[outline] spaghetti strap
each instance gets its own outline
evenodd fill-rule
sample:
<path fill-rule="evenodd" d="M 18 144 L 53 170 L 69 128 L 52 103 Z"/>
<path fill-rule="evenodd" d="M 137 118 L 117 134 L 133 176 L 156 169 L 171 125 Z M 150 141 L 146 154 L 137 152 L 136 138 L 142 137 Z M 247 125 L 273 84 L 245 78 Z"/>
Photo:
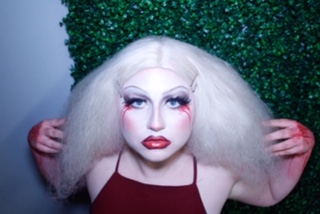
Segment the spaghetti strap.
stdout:
<path fill-rule="evenodd" d="M 194 170 L 193 169 L 194 172 L 193 184 L 195 184 L 197 183 L 197 162 L 195 157 L 193 157 L 193 162 L 194 168 L 193 166 Z"/>
<path fill-rule="evenodd" d="M 115 171 L 116 172 L 118 173 L 118 171 L 120 160 L 122 154 L 122 150 L 119 154 L 116 166 Z"/>
<path fill-rule="evenodd" d="M 190 214 L 197 213 L 207 213 L 203 205 L 198 187 L 197 186 L 197 160 L 193 157 L 189 157 L 193 159 L 193 175 L 193 184 L 190 184 L 178 186 L 165 186 L 142 183 L 133 179 L 127 178 L 115 171 L 103 188 L 95 199 L 91 206 L 91 214 L 110 213 L 186 213 Z M 116 170 L 120 168 L 121 153 L 120 153 L 117 161 Z M 149 196 L 143 198 L 143 204 L 140 197 L 132 197 L 135 196 Z M 189 167 L 192 172 L 192 163 Z"/>

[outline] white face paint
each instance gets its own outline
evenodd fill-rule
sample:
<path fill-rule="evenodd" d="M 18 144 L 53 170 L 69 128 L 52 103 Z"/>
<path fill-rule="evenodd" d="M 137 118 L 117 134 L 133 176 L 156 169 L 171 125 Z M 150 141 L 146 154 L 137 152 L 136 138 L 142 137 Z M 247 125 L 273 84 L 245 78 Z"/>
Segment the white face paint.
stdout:
<path fill-rule="evenodd" d="M 152 68 L 141 71 L 126 81 L 121 89 L 120 105 L 122 122 L 122 133 L 129 147 L 139 154 L 143 159 L 153 162 L 158 162 L 165 161 L 183 148 L 188 140 L 192 131 L 194 115 L 194 107 L 193 94 L 190 85 L 183 79 L 175 73 L 170 70 L 159 68 Z"/>

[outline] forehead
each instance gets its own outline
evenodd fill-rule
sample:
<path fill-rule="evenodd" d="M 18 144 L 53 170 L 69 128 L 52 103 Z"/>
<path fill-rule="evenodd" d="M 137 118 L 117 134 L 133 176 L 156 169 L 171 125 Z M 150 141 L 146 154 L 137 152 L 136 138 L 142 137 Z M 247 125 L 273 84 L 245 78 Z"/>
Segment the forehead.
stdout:
<path fill-rule="evenodd" d="M 189 83 L 188 83 L 177 74 L 171 70 L 162 68 L 149 68 L 151 69 L 146 69 L 141 71 L 134 75 L 129 79 L 125 82 L 122 88 L 124 89 L 131 86 L 139 87 L 140 88 L 147 91 L 152 91 L 156 90 L 163 91 L 169 90 L 175 87 L 182 86 L 186 87 L 188 90 L 190 87 Z"/>

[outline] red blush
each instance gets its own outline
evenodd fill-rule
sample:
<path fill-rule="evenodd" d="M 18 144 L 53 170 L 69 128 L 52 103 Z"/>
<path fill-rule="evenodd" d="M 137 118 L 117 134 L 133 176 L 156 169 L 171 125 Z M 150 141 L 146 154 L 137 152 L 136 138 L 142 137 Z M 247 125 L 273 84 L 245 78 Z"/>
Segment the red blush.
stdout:
<path fill-rule="evenodd" d="M 122 111 L 122 120 L 126 127 L 129 127 L 127 128 L 132 129 L 134 126 L 130 119 L 130 116 L 125 116 L 126 113 L 128 113 L 126 112 L 131 110 L 134 108 L 130 105 L 125 105 Z"/>
<path fill-rule="evenodd" d="M 127 111 L 132 110 L 132 106 L 130 105 L 125 105 L 122 111 L 122 117 L 124 120 L 124 116 Z"/>
<path fill-rule="evenodd" d="M 184 105 L 180 107 L 179 110 L 180 112 L 185 113 L 188 115 L 190 122 L 191 120 L 191 113 L 190 106 L 188 105 Z"/>

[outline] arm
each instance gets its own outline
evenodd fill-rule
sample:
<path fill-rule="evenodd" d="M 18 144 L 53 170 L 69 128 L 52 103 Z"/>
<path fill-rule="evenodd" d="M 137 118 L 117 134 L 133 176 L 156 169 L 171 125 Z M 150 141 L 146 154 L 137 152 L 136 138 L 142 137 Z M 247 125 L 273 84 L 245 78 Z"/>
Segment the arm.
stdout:
<path fill-rule="evenodd" d="M 29 132 L 28 137 L 28 141 L 32 152 L 37 164 L 39 170 L 42 175 L 50 184 L 54 184 L 55 182 L 52 175 L 57 175 L 57 164 L 56 155 L 63 149 L 63 145 L 60 142 L 63 136 L 63 132 L 59 129 L 64 123 L 64 119 L 53 119 L 51 120 L 45 120 L 33 126 Z"/>
<path fill-rule="evenodd" d="M 240 180 L 236 182 L 231 192 L 230 198 L 254 205 L 261 206 L 270 206 L 276 204 L 289 194 L 299 180 L 308 161 L 315 143 L 314 137 L 311 131 L 296 121 L 284 119 L 270 120 L 265 124 L 271 127 L 276 127 L 280 129 L 267 135 L 266 138 L 267 141 L 282 141 L 271 146 L 270 150 L 273 155 L 282 157 L 280 161 L 276 164 L 274 172 L 267 180 L 264 184 L 254 185 Z"/>

